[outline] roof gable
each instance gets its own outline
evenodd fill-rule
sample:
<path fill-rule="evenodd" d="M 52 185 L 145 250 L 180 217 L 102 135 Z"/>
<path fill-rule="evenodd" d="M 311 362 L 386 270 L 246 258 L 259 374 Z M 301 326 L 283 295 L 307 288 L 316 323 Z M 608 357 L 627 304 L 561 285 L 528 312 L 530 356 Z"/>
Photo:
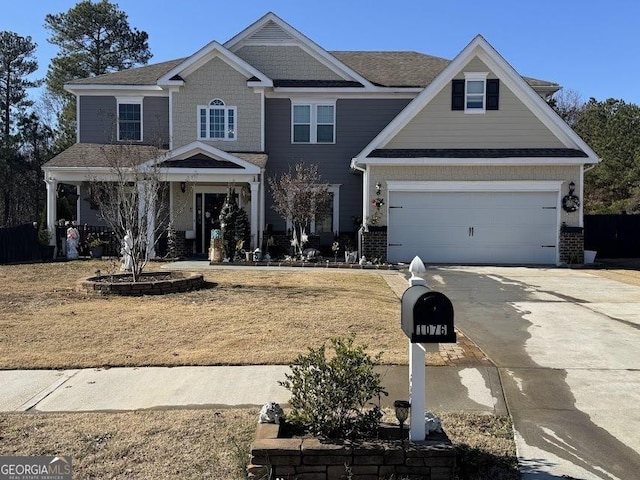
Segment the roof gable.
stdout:
<path fill-rule="evenodd" d="M 246 174 L 259 174 L 261 169 L 266 164 L 267 154 L 243 153 L 229 153 L 200 141 L 196 141 L 172 151 L 160 158 L 151 160 L 149 165 L 157 165 L 171 169 L 180 168 L 193 170 L 196 169 L 214 169 L 218 172 L 228 171 Z"/>
<path fill-rule="evenodd" d="M 224 45 L 230 52 L 235 52 L 245 46 L 295 46 L 300 48 L 324 66 L 328 68 L 345 81 L 357 82 L 369 88 L 374 86 L 367 79 L 335 57 L 273 13 L 269 12 L 261 18 L 229 40 Z"/>
<path fill-rule="evenodd" d="M 585 163 L 597 163 L 599 159 L 595 153 L 553 110 L 513 68 L 482 36 L 478 35 L 471 41 L 427 87 L 354 158 L 355 163 L 367 163 L 365 159 L 375 150 L 383 148 L 445 88 L 464 68 L 474 57 L 478 57 L 522 102 L 559 140 L 566 148 L 583 150 L 587 156 Z"/>
<path fill-rule="evenodd" d="M 213 41 L 161 76 L 158 80 L 158 85 L 166 86 L 181 85 L 184 83 L 183 79 L 210 61 L 215 58 L 219 58 L 228 64 L 256 84 L 263 86 L 273 86 L 272 81 L 265 75 L 220 44 L 216 41 Z"/>

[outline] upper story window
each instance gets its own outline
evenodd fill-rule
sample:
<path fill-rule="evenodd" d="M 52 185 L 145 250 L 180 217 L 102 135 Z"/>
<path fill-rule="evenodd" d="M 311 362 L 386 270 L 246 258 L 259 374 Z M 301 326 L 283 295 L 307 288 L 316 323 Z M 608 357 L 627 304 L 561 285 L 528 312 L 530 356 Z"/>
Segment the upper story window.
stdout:
<path fill-rule="evenodd" d="M 335 143 L 335 103 L 297 103 L 292 105 L 292 143 Z"/>
<path fill-rule="evenodd" d="M 488 73 L 473 73 L 465 72 L 465 79 L 454 79 L 452 82 L 452 110 L 463 110 L 467 113 L 483 113 L 487 110 L 498 110 L 499 104 L 499 79 L 486 79 Z"/>
<path fill-rule="evenodd" d="M 211 101 L 208 106 L 198 106 L 198 139 L 221 140 L 232 141 L 236 140 L 237 108 L 232 106 L 227 106 L 223 100 L 216 98 Z"/>
<path fill-rule="evenodd" d="M 137 142 L 142 141 L 142 98 L 133 99 L 122 98 L 117 100 L 118 106 L 118 125 L 117 132 L 118 136 L 117 141 L 133 141 Z"/>

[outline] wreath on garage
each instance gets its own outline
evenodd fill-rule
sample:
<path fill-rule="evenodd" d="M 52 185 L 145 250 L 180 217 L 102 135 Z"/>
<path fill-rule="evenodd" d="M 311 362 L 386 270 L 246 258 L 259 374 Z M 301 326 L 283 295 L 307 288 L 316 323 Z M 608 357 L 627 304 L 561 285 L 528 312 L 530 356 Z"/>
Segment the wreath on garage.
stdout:
<path fill-rule="evenodd" d="M 562 202 L 562 208 L 567 212 L 575 212 L 579 208 L 580 204 L 580 199 L 576 196 L 572 194 L 568 194 L 563 197 Z"/>

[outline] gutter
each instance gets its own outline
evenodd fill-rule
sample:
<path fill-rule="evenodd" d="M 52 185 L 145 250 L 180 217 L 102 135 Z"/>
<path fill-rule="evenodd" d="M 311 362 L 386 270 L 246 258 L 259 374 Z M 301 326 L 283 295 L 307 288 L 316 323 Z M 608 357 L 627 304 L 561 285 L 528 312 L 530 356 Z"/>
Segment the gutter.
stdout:
<path fill-rule="evenodd" d="M 365 168 L 358 166 L 357 158 L 352 158 L 350 165 L 350 167 L 352 170 L 356 170 L 361 172 L 364 173 L 366 172 Z"/>

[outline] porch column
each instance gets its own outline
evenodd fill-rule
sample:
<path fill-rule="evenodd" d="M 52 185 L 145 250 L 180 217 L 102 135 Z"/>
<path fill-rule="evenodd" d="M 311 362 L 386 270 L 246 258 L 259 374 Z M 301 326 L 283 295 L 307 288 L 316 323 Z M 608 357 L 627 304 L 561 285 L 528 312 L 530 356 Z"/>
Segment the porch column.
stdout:
<path fill-rule="evenodd" d="M 50 236 L 49 245 L 56 246 L 56 236 L 55 225 L 57 218 L 57 182 L 52 178 L 50 177 L 45 179 L 47 197 L 47 210 L 46 221 Z"/>
<path fill-rule="evenodd" d="M 251 190 L 251 229 L 252 249 L 259 248 L 259 192 L 260 182 L 249 182 Z"/>

